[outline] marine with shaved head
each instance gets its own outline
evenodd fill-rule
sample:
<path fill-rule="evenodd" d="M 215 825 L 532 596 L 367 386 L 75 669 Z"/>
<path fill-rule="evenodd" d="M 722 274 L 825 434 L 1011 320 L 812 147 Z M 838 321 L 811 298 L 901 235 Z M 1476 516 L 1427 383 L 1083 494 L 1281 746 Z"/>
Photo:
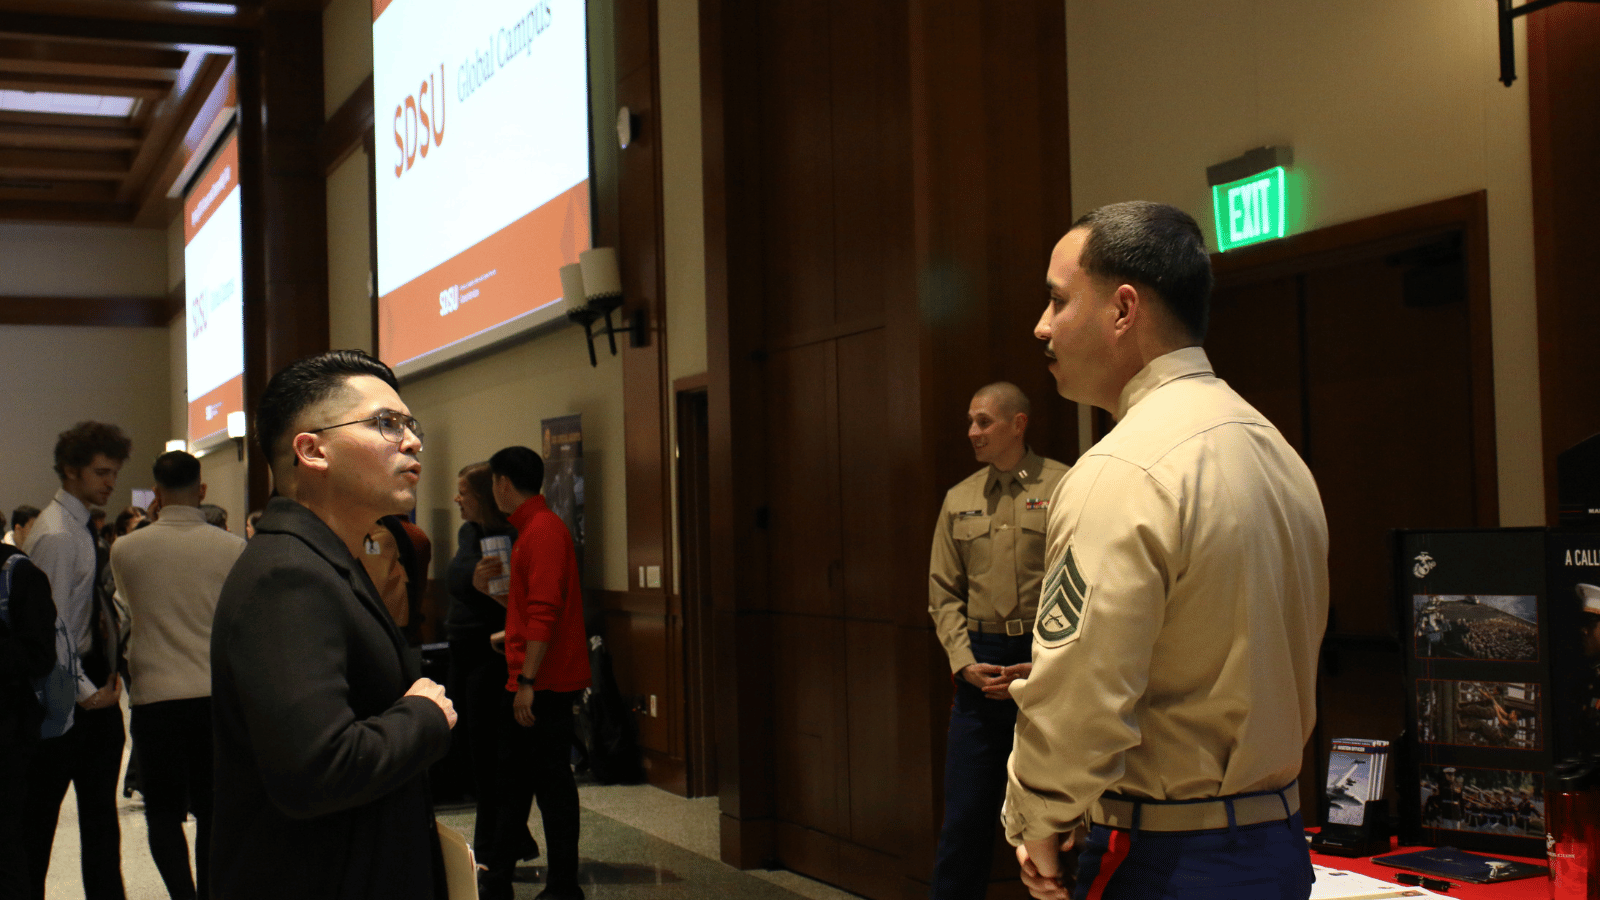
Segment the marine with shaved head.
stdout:
<path fill-rule="evenodd" d="M 948 491 L 936 525 L 930 562 L 929 611 L 950 662 L 955 693 L 948 735 L 945 789 L 946 805 L 931 893 L 932 898 L 981 898 L 986 894 L 1017 709 L 1007 693 L 1010 682 L 1028 672 L 1031 649 L 1031 630 L 1044 570 L 1045 531 L 1049 499 L 1068 467 L 1030 451 L 1025 439 L 1030 406 L 1027 396 L 1013 383 L 997 382 L 978 389 L 969 405 L 967 435 L 981 469 Z"/>

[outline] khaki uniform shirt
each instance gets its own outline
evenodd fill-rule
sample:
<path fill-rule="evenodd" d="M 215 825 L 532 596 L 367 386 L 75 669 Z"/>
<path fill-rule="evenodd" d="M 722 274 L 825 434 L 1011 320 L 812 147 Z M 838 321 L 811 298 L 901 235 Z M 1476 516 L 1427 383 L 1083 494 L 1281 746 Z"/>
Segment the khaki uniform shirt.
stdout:
<path fill-rule="evenodd" d="M 1014 473 L 1000 473 L 992 464 L 966 478 L 948 492 L 936 526 L 930 561 L 929 611 L 954 672 L 975 662 L 968 635 L 968 617 L 989 623 L 1020 619 L 1025 629 L 1035 616 L 1044 569 L 1046 523 L 1051 494 L 1067 471 L 1067 466 L 1028 450 Z"/>
<path fill-rule="evenodd" d="M 1308 468 L 1275 428 L 1213 373 L 1203 349 L 1187 348 L 1157 358 L 1128 383 L 1119 401 L 1119 425 L 1076 463 L 1052 499 L 1048 530 L 1049 570 L 1035 627 L 1032 676 L 1010 687 L 1020 709 L 1002 820 L 1012 844 L 1073 830 L 1083 819 L 1118 826 L 1096 802 L 1105 791 L 1152 799 L 1193 799 L 1283 788 L 1296 778 L 1313 723 L 1316 664 L 1328 603 L 1326 522 L 1317 489 Z M 1193 809 L 1225 815 L 1220 803 Z"/>

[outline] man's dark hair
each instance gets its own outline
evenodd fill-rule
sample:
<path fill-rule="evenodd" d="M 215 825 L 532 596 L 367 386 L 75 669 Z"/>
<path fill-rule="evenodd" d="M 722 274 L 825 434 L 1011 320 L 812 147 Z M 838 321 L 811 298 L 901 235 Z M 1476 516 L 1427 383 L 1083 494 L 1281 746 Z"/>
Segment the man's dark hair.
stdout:
<path fill-rule="evenodd" d="M 1145 201 L 1132 201 L 1103 206 L 1081 217 L 1072 227 L 1089 229 L 1081 251 L 1078 267 L 1092 276 L 1140 285 L 1152 289 L 1196 343 L 1203 341 L 1207 329 L 1213 277 L 1203 236 L 1195 219 L 1173 206 Z"/>
<path fill-rule="evenodd" d="M 59 434 L 54 453 L 54 470 L 59 477 L 65 478 L 67 468 L 80 469 L 89 465 L 97 454 L 103 454 L 110 460 L 120 463 L 127 459 L 131 451 L 132 442 L 117 425 L 90 421 L 84 421 Z"/>
<path fill-rule="evenodd" d="M 184 451 L 177 450 L 164 453 L 156 459 L 152 469 L 155 482 L 164 489 L 174 491 L 184 491 L 198 486 L 201 479 L 201 462 L 194 456 Z"/>
<path fill-rule="evenodd" d="M 129 532 L 128 524 L 136 519 L 142 520 L 146 518 L 146 511 L 142 508 L 135 506 L 130 506 L 118 513 L 113 523 L 112 532 L 113 536 L 121 536 Z"/>
<path fill-rule="evenodd" d="M 360 350 L 337 350 L 296 361 L 278 372 L 270 379 L 257 406 L 255 422 L 256 436 L 265 454 L 269 467 L 274 465 L 277 457 L 287 449 L 278 445 L 305 410 L 334 396 L 342 390 L 351 377 L 374 376 L 398 391 L 398 383 L 390 367 Z"/>
<path fill-rule="evenodd" d="M 544 463 L 540 455 L 531 449 L 523 446 L 512 446 L 498 451 L 489 459 L 489 467 L 494 475 L 507 477 L 520 493 L 531 495 L 541 492 L 544 473 Z"/>
<path fill-rule="evenodd" d="M 227 514 L 226 509 L 218 505 L 209 503 L 204 503 L 198 506 L 208 524 L 227 531 Z"/>

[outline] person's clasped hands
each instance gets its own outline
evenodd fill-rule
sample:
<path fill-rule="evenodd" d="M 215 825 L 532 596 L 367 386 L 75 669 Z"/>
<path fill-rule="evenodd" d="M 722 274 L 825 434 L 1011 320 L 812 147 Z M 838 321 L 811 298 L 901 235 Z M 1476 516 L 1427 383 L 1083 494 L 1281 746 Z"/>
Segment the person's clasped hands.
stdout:
<path fill-rule="evenodd" d="M 961 677 L 982 691 L 988 699 L 999 700 L 1010 699 L 1010 684 L 1016 680 L 1027 678 L 1031 673 L 1032 663 L 1020 663 L 1005 667 L 984 663 L 973 663 L 963 668 L 960 673 Z"/>

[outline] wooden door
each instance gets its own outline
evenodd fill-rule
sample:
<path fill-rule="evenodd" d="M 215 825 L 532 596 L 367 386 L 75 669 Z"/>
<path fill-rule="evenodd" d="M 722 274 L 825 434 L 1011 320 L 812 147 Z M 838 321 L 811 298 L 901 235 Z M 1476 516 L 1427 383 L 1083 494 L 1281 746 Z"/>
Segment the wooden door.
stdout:
<path fill-rule="evenodd" d="M 1496 525 L 1483 498 L 1486 471 L 1492 488 L 1493 460 L 1482 453 L 1483 383 L 1476 331 L 1487 325 L 1475 316 L 1463 230 L 1366 241 L 1339 250 L 1273 260 L 1269 277 L 1254 277 L 1247 267 L 1229 267 L 1214 296 L 1212 326 L 1205 346 L 1217 373 L 1274 422 L 1310 465 L 1320 490 L 1329 525 L 1330 609 L 1319 683 L 1318 732 L 1307 749 L 1301 797 L 1307 809 L 1320 809 L 1327 739 L 1340 736 L 1402 739 L 1406 690 L 1403 655 L 1397 638 L 1390 535 L 1396 528 L 1445 528 Z"/>

